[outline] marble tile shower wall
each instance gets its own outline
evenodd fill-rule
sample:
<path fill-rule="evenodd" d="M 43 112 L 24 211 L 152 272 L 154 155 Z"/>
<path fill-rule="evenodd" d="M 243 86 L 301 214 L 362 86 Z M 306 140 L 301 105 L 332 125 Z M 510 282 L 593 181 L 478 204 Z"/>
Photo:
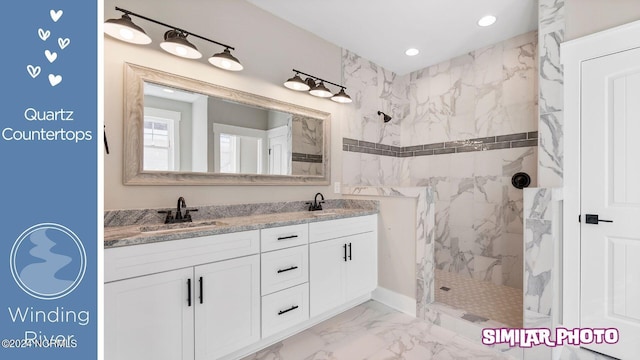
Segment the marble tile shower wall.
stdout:
<path fill-rule="evenodd" d="M 540 152 L 538 168 L 540 187 L 563 187 L 563 68 L 560 61 L 560 43 L 564 41 L 565 20 L 564 16 L 565 8 L 564 0 L 539 0 L 539 7 L 539 125 L 539 142 Z"/>
<path fill-rule="evenodd" d="M 404 147 L 537 131 L 537 32 L 531 32 L 401 77 L 396 76 L 349 51 L 343 52 L 345 84 L 355 96 L 356 109 L 344 133 L 346 137 L 378 144 Z M 523 244 L 522 211 L 522 191 L 511 186 L 511 175 L 523 171 L 531 175 L 533 186 L 537 180 L 537 147 L 523 147 L 497 150 L 403 158 L 347 151 L 343 151 L 343 182 L 347 185 L 392 186 L 429 186 L 434 189 L 436 218 L 435 259 L 437 268 L 518 288 L 522 288 L 522 248 Z M 393 120 L 385 125 L 377 114 L 378 109 L 392 115 Z"/>
<path fill-rule="evenodd" d="M 292 142 L 292 173 L 296 175 L 322 175 L 323 168 L 322 164 L 323 148 L 323 128 L 317 120 L 295 115 L 292 118 L 292 137 L 297 140 Z"/>

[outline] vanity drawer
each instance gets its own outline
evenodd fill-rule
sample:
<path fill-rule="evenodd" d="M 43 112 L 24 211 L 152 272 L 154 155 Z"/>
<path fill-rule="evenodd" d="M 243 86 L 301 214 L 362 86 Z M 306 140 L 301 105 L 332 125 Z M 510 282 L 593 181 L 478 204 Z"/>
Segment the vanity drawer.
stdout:
<path fill-rule="evenodd" d="M 310 240 L 311 243 L 321 241 L 348 236 L 363 233 L 377 231 L 377 215 L 373 215 L 362 216 L 340 219 L 315 222 L 309 224 Z"/>
<path fill-rule="evenodd" d="M 308 319 L 309 319 L 309 287 L 307 283 L 262 297 L 262 339 L 292 327 Z"/>
<path fill-rule="evenodd" d="M 269 228 L 261 230 L 261 251 L 263 252 L 281 249 L 301 245 L 308 244 L 308 224 L 304 224 L 292 225 L 288 226 Z"/>
<path fill-rule="evenodd" d="M 261 254 L 261 281 L 262 295 L 268 294 L 300 284 L 308 281 L 308 245 L 295 247 Z"/>
<path fill-rule="evenodd" d="M 259 253 L 259 230 L 248 231 L 199 237 L 137 245 L 104 249 L 104 283 L 108 282 L 182 268 L 200 264 L 224 260 Z"/>

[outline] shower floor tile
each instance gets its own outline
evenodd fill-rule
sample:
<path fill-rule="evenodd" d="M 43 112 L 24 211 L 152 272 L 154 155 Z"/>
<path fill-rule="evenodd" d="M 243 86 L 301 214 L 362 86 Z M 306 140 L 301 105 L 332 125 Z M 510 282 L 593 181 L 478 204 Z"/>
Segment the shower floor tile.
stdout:
<path fill-rule="evenodd" d="M 490 319 L 511 327 L 522 327 L 523 321 L 523 295 L 522 290 L 506 286 L 498 285 L 485 281 L 469 278 L 458 274 L 436 269 L 435 274 L 435 301 L 465 311 L 464 317 L 470 321 L 485 319 Z M 442 287 L 450 289 L 443 291 Z"/>

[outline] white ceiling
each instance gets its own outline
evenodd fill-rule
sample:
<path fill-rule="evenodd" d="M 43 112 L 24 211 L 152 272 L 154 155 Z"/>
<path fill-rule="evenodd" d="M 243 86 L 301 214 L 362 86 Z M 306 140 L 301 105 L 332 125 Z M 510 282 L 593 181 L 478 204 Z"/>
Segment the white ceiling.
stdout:
<path fill-rule="evenodd" d="M 401 75 L 433 65 L 485 46 L 493 44 L 537 28 L 537 0 L 531 0 L 314 0 L 247 0 L 251 3 L 332 43 L 349 50 L 394 72 Z M 488 13 L 499 18 L 493 26 L 482 28 L 477 25 L 477 20 Z M 410 58 L 403 53 L 410 47 L 418 48 L 421 53 Z"/>

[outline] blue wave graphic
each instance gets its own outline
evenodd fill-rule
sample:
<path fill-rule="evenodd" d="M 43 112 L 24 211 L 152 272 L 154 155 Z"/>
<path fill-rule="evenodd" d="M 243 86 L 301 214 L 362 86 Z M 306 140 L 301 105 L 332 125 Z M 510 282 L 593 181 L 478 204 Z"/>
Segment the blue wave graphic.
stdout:
<path fill-rule="evenodd" d="M 29 252 L 32 257 L 43 260 L 43 262 L 34 262 L 24 267 L 19 275 L 21 281 L 33 291 L 42 294 L 55 294 L 63 291 L 72 285 L 73 281 L 56 278 L 55 274 L 74 260 L 71 257 L 54 253 L 50 249 L 57 244 L 49 238 L 46 233 L 46 229 L 39 229 L 30 234 L 29 239 L 34 246 Z"/>

